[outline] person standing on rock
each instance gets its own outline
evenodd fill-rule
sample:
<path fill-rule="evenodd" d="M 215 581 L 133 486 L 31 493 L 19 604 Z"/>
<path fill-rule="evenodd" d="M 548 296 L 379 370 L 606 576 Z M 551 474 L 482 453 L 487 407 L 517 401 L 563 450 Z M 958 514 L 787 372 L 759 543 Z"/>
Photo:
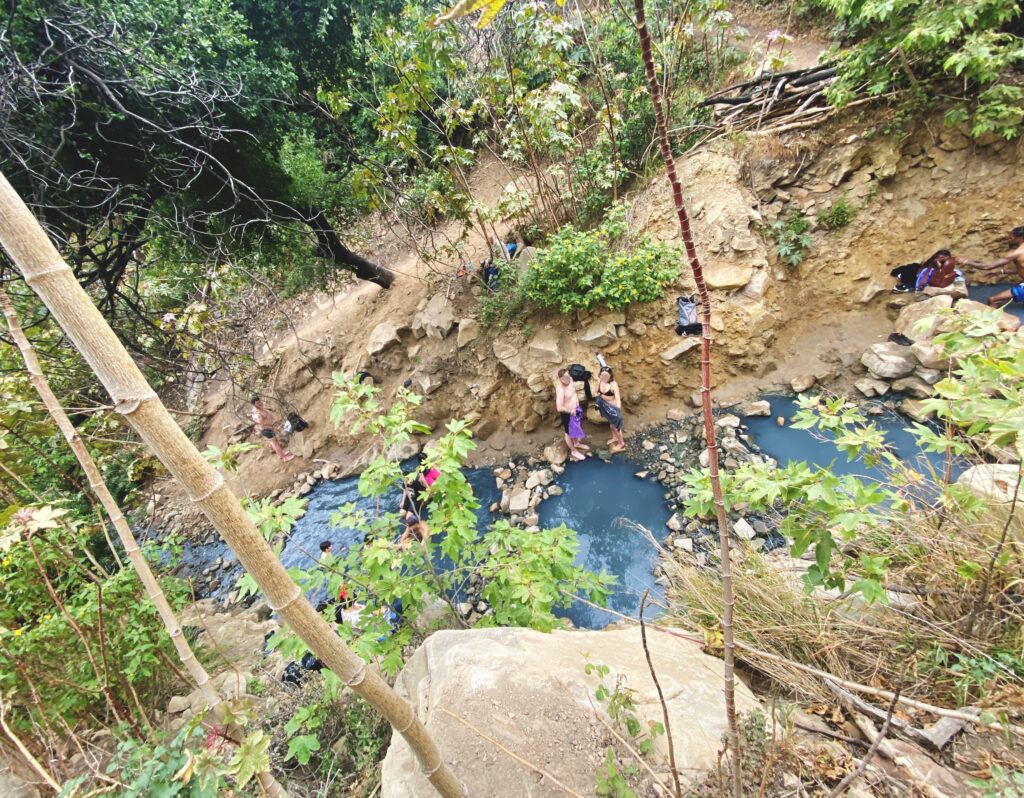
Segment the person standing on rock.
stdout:
<path fill-rule="evenodd" d="M 1024 225 L 1014 228 L 1010 233 L 1008 241 L 1011 250 L 1006 256 L 986 265 L 976 261 L 964 260 L 964 265 L 984 270 L 989 270 L 1012 265 L 1016 270 L 1020 282 L 1013 286 L 992 296 L 987 300 L 990 307 L 998 307 L 1010 301 L 1024 304 Z"/>
<path fill-rule="evenodd" d="M 590 448 L 581 442 L 585 436 L 582 429 L 582 409 L 577 394 L 575 384 L 567 369 L 563 368 L 557 371 L 556 392 L 556 407 L 560 415 L 561 421 L 570 458 L 575 461 L 581 461 L 586 458 L 585 451 Z"/>
<path fill-rule="evenodd" d="M 278 439 L 274 429 L 275 418 L 264 406 L 258 396 L 251 396 L 252 407 L 250 416 L 256 427 L 257 434 L 266 439 L 281 462 L 287 462 L 294 459 L 295 455 L 285 450 Z"/>
<path fill-rule="evenodd" d="M 608 443 L 610 452 L 617 453 L 625 450 L 625 443 L 622 430 L 623 422 L 621 397 L 619 389 L 610 367 L 602 366 L 598 380 L 598 396 L 596 400 L 596 405 L 603 418 L 609 423 L 612 436 Z"/>

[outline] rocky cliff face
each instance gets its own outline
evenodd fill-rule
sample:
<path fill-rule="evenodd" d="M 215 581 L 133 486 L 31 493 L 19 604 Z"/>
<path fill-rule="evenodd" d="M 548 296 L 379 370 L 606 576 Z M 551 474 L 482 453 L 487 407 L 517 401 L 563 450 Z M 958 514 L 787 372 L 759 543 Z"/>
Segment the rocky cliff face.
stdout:
<path fill-rule="evenodd" d="M 942 246 L 974 258 L 990 257 L 1007 228 L 1022 223 L 1017 214 L 1024 196 L 1013 178 L 1019 149 L 1003 141 L 974 141 L 936 121 L 902 136 L 886 135 L 852 123 L 768 138 L 723 139 L 679 159 L 686 197 L 712 290 L 712 326 L 715 337 L 715 383 L 720 399 L 738 399 L 760 390 L 787 389 L 794 378 L 813 378 L 828 387 L 849 376 L 865 349 L 892 331 L 886 313 L 891 267 L 924 258 Z M 365 447 L 328 423 L 332 372 L 367 369 L 388 393 L 408 379 L 426 398 L 420 414 L 428 424 L 468 415 L 482 444 L 478 460 L 494 463 L 509 451 L 538 450 L 560 437 L 553 405 L 553 371 L 571 362 L 593 363 L 598 349 L 611 361 L 623 391 L 627 429 L 665 418 L 667 410 L 686 404 L 698 383 L 698 342 L 674 335 L 674 296 L 693 288 L 687 270 L 663 300 L 617 312 L 532 315 L 502 332 L 479 323 L 479 299 L 469 282 L 429 270 L 412 255 L 403 260 L 393 291 L 368 285 L 351 285 L 268 349 L 258 377 L 313 424 L 292 445 L 297 454 L 356 465 L 351 456 Z M 677 240 L 678 227 L 666 181 L 659 175 L 629 197 L 631 227 L 664 240 Z M 767 226 L 796 212 L 811 222 L 813 243 L 798 268 L 779 261 Z M 212 415 L 207 441 L 218 444 L 244 433 L 244 396 L 227 388 L 211 396 L 206 409 Z M 251 492 L 262 493 L 284 486 L 302 462 L 281 469 L 263 447 L 245 456 L 238 480 Z M 842 200 L 855 209 L 852 221 L 839 231 L 820 227 L 816 218 Z"/>

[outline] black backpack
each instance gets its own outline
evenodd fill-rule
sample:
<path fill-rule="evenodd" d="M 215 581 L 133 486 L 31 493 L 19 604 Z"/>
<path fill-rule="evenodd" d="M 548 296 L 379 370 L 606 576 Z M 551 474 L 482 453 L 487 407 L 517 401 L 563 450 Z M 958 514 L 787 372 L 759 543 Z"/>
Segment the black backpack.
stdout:
<path fill-rule="evenodd" d="M 677 298 L 678 317 L 675 332 L 679 335 L 696 335 L 702 333 L 702 326 L 698 319 L 698 303 L 695 296 L 682 296 Z"/>
<path fill-rule="evenodd" d="M 286 432 L 291 433 L 300 432 L 308 428 L 308 423 L 296 412 L 289 412 L 286 417 L 286 421 L 284 426 Z"/>
<path fill-rule="evenodd" d="M 574 382 L 583 382 L 585 399 L 583 405 L 584 411 L 587 405 L 593 398 L 590 380 L 593 376 L 591 372 L 582 365 L 578 363 L 569 365 L 568 372 Z"/>

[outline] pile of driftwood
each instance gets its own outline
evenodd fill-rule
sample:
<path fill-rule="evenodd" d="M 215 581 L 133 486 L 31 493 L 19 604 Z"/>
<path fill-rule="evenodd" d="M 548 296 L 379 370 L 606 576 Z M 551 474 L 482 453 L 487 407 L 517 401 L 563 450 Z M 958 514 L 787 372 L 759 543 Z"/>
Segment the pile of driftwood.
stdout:
<path fill-rule="evenodd" d="M 702 104 L 714 107 L 715 122 L 720 126 L 735 129 L 776 129 L 796 123 L 812 123 L 834 111 L 825 97 L 826 90 L 836 78 L 837 71 L 833 64 L 824 64 L 819 66 L 782 72 L 765 72 L 755 78 L 731 86 L 708 97 Z"/>

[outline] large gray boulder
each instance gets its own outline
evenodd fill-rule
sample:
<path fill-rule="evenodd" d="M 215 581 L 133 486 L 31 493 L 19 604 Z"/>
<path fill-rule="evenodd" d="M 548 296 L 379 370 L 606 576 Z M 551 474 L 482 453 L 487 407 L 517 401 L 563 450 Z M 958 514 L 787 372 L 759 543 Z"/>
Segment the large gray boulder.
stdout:
<path fill-rule="evenodd" d="M 600 631 L 558 631 L 546 634 L 527 629 L 499 628 L 436 632 L 416 651 L 397 680 L 396 689 L 409 700 L 433 737 L 441 741 L 448 762 L 473 796 L 526 796 L 533 798 L 564 798 L 565 792 L 497 749 L 455 717 L 463 719 L 496 741 L 583 795 L 594 795 L 594 773 L 613 739 L 594 711 L 598 676 L 584 673 L 587 661 L 607 665 L 612 673 L 603 680 L 611 686 L 620 673 L 626 686 L 636 691 L 637 714 L 641 724 L 661 720 L 662 710 L 646 662 L 637 627 Z M 647 633 L 651 654 L 669 707 L 677 766 L 685 778 L 714 765 L 726 726 L 721 661 L 702 653 L 700 645 L 652 630 Z M 436 795 L 401 736 L 394 735 L 383 764 L 381 798 L 432 798 Z M 743 683 L 737 683 L 737 711 L 747 712 L 757 707 L 757 701 Z M 656 741 L 664 758 L 664 737 Z"/>
<path fill-rule="evenodd" d="M 862 362 L 875 377 L 886 379 L 894 379 L 910 375 L 919 364 L 911 349 L 889 341 L 874 344 L 862 355 Z"/>
<path fill-rule="evenodd" d="M 385 321 L 375 326 L 371 332 L 366 345 L 367 353 L 372 356 L 378 354 L 391 346 L 400 343 L 400 333 L 407 328 L 389 321 Z"/>
<path fill-rule="evenodd" d="M 974 492 L 997 503 L 1008 504 L 1013 501 L 1017 482 L 1020 478 L 1021 464 L 984 464 L 972 466 L 964 471 L 957 479 L 957 484 L 965 486 Z M 1017 495 L 1016 503 L 1024 506 L 1024 490 L 1016 491 Z"/>
<path fill-rule="evenodd" d="M 948 316 L 943 312 L 952 307 L 952 298 L 948 296 L 936 296 L 929 299 L 913 303 L 902 309 L 895 323 L 896 332 L 900 333 L 915 342 L 930 340 L 936 335 Z"/>
<path fill-rule="evenodd" d="M 458 322 L 451 303 L 444 294 L 438 293 L 432 297 L 422 311 L 413 316 L 412 331 L 417 338 L 428 337 L 442 340 Z"/>
<path fill-rule="evenodd" d="M 701 338 L 697 336 L 684 336 L 677 342 L 660 353 L 660 358 L 666 362 L 671 362 L 679 358 L 684 354 L 692 350 L 701 346 Z"/>

